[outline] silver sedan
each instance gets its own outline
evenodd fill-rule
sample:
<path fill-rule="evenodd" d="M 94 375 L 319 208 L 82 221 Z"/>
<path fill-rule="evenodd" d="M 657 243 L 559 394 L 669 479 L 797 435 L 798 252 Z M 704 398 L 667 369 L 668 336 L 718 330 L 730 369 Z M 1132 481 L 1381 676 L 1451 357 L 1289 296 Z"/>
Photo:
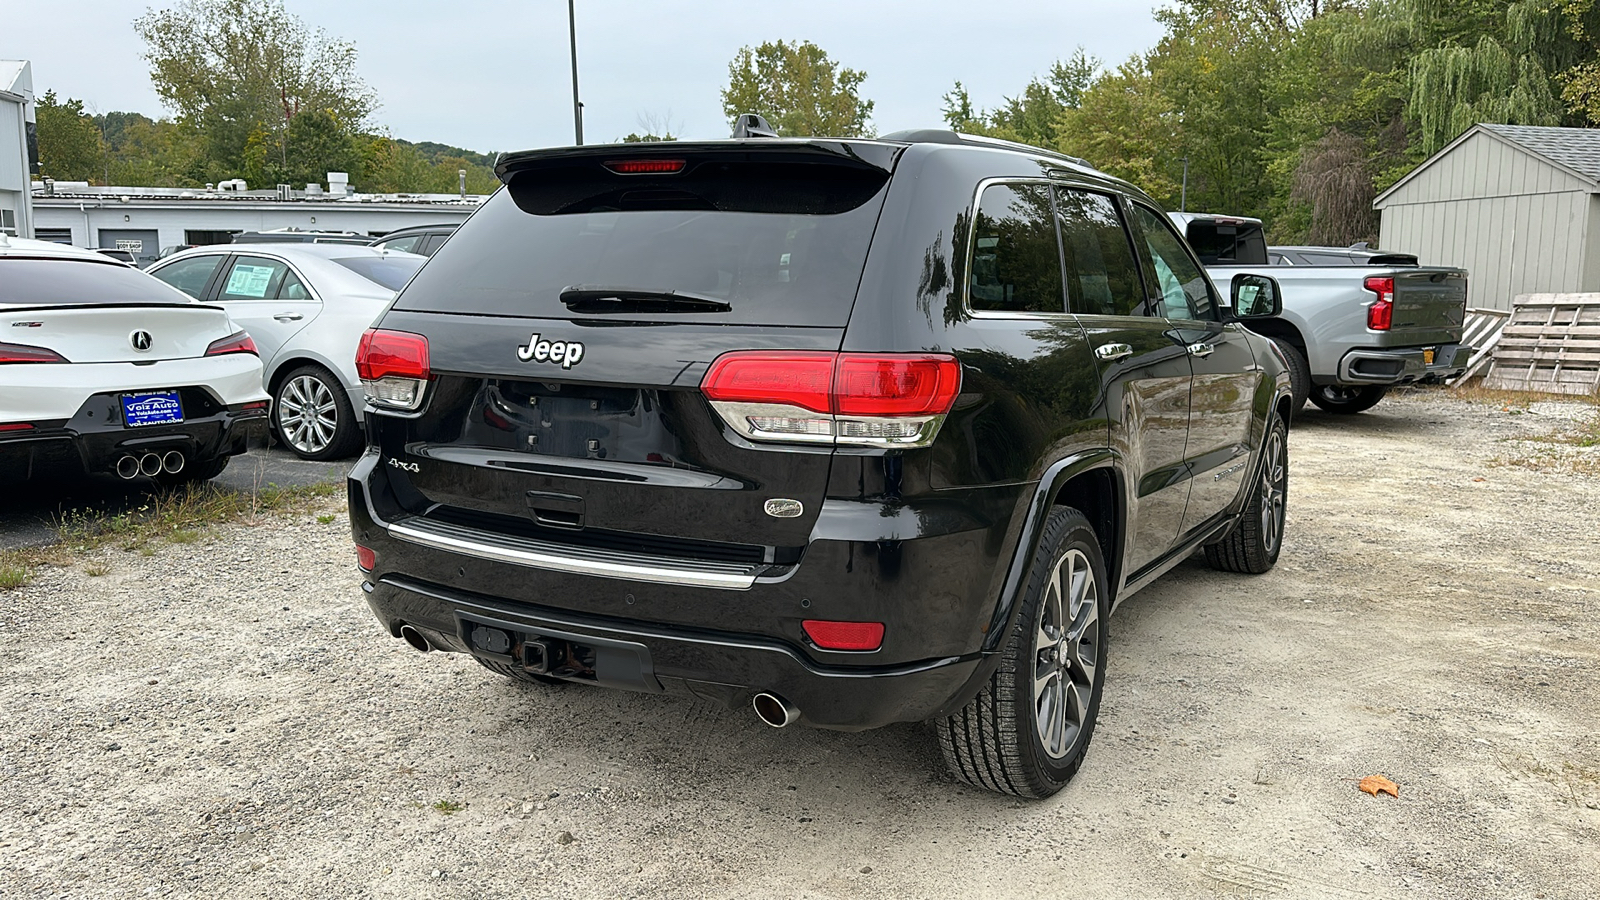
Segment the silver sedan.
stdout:
<path fill-rule="evenodd" d="M 358 412 L 365 400 L 354 363 L 359 337 L 424 262 L 424 256 L 360 246 L 286 243 L 212 246 L 183 251 L 158 262 L 148 270 L 151 275 L 206 303 L 221 306 L 254 340 L 264 363 L 264 385 L 273 398 L 272 428 L 280 441 L 303 459 L 322 460 L 351 456 L 361 446 L 361 423 Z"/>

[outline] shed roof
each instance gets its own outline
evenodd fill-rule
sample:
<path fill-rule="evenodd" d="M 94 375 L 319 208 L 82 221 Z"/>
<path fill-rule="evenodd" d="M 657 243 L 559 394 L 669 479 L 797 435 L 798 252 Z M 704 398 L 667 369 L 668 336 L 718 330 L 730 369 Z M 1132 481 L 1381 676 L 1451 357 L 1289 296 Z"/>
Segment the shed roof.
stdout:
<path fill-rule="evenodd" d="M 1377 208 L 1391 195 L 1474 135 L 1486 133 L 1588 183 L 1595 192 L 1600 193 L 1600 129 L 1478 123 L 1414 169 L 1373 201 Z"/>

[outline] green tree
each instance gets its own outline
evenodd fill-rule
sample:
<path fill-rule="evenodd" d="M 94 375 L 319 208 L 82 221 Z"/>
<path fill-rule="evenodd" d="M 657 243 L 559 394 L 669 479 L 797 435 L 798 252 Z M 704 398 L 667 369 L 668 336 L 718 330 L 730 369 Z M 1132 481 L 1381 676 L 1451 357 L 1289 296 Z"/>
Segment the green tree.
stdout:
<path fill-rule="evenodd" d="M 1018 97 L 1006 97 L 1002 105 L 989 113 L 986 117 L 990 132 L 998 136 L 1037 146 L 1050 147 L 1058 143 L 1060 126 L 1064 113 L 1078 108 L 1096 73 L 1102 66 L 1100 59 L 1088 55 L 1080 45 L 1069 60 L 1054 62 L 1046 78 L 1031 80 Z"/>
<path fill-rule="evenodd" d="M 63 181 L 97 181 L 101 178 L 105 152 L 100 129 L 92 117 L 85 113 L 83 101 L 75 99 L 58 100 L 53 90 L 36 99 L 36 119 L 41 175 Z"/>
<path fill-rule="evenodd" d="M 808 41 L 789 43 L 781 40 L 741 49 L 729 65 L 729 83 L 721 92 L 723 107 L 731 126 L 742 113 L 762 114 L 780 135 L 791 136 L 861 137 L 873 134 L 869 122 L 874 102 L 861 99 L 858 89 L 867 77 L 865 72 L 841 67 L 818 46 Z"/>
<path fill-rule="evenodd" d="M 171 9 L 148 11 L 133 24 L 146 45 L 145 55 L 158 96 L 178 114 L 178 119 L 204 136 L 208 173 L 221 178 L 244 171 L 248 151 L 250 164 L 261 168 L 275 149 L 280 170 L 288 172 L 295 118 L 304 111 L 326 111 L 348 135 L 360 131 L 377 105 L 375 96 L 355 72 L 356 50 L 352 43 L 312 29 L 285 10 L 280 0 L 183 0 Z M 311 126 L 310 137 L 321 138 L 323 122 Z"/>

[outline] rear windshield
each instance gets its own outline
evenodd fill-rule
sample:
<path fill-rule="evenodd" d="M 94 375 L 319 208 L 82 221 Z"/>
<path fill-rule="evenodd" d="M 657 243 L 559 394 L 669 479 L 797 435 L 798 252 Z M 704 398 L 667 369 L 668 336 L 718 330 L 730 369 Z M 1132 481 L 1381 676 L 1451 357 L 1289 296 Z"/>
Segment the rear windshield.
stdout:
<path fill-rule="evenodd" d="M 1203 220 L 1195 220 L 1188 223 L 1186 230 L 1187 240 L 1204 265 L 1268 265 L 1267 248 L 1262 227 L 1254 223 L 1228 224 Z"/>
<path fill-rule="evenodd" d="M 190 298 L 143 272 L 118 263 L 57 259 L 0 258 L 0 304 L 50 305 L 63 304 L 129 303 L 187 304 L 193 302 Z"/>
<path fill-rule="evenodd" d="M 420 258 L 384 257 L 363 256 L 359 257 L 336 258 L 332 261 L 379 285 L 388 290 L 397 291 L 415 274 L 425 260 Z"/>
<path fill-rule="evenodd" d="M 563 291 L 676 292 L 715 302 L 651 316 L 732 324 L 843 326 L 849 317 L 886 187 L 882 177 L 864 190 L 859 180 L 841 186 L 840 195 L 830 196 L 823 179 L 808 184 L 803 197 L 789 194 L 780 186 L 762 192 L 745 183 L 717 195 L 697 184 L 697 193 L 638 190 L 598 196 L 593 190 L 566 182 L 568 194 L 555 203 L 545 191 L 519 191 L 517 183 L 490 199 L 433 258 L 396 302 L 399 309 L 513 316 L 606 318 L 638 313 L 640 307 L 617 303 L 609 317 L 602 302 L 570 308 L 562 303 Z M 759 211 L 751 211 L 751 196 L 760 196 Z M 723 305 L 723 311 L 707 311 L 707 305 Z"/>

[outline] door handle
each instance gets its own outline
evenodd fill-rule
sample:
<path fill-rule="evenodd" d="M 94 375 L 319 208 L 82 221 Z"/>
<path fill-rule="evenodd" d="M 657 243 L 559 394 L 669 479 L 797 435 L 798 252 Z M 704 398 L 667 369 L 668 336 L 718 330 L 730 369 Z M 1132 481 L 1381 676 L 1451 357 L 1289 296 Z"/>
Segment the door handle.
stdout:
<path fill-rule="evenodd" d="M 1133 355 L 1133 348 L 1125 343 L 1108 343 L 1096 347 L 1095 352 L 1096 357 L 1103 361 L 1114 361 Z"/>
<path fill-rule="evenodd" d="M 303 315 L 295 312 L 286 312 L 274 315 L 273 317 L 276 321 L 283 322 L 288 322 L 303 320 Z"/>
<path fill-rule="evenodd" d="M 1187 345 L 1187 352 L 1193 356 L 1202 358 L 1207 357 L 1213 353 L 1216 349 L 1216 345 L 1204 342 L 1198 342 Z"/>

